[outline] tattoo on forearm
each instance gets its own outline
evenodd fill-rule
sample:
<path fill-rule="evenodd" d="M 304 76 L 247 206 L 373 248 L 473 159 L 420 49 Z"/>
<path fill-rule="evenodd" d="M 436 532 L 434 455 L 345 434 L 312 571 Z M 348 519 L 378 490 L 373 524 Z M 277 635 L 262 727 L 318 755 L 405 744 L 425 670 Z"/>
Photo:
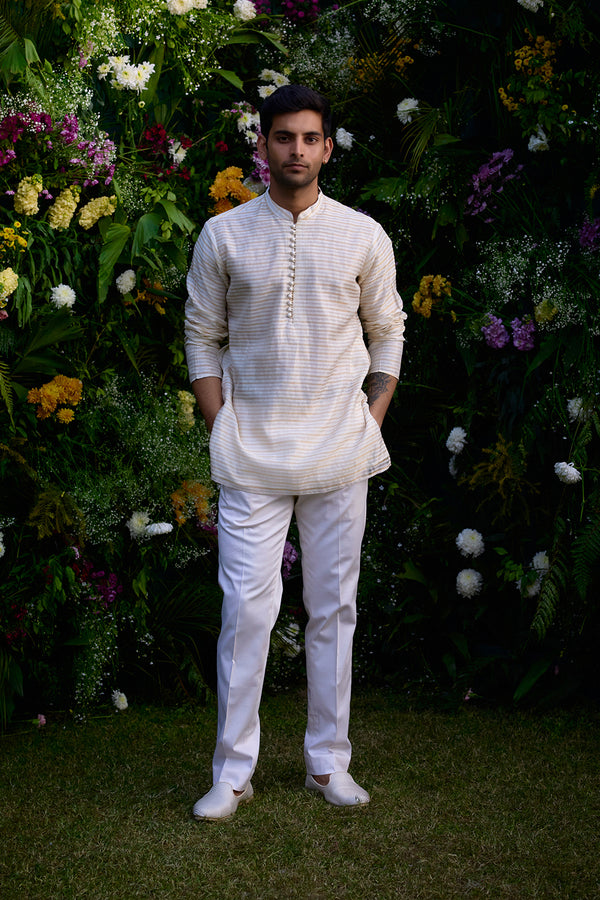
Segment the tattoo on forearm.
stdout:
<path fill-rule="evenodd" d="M 376 372 L 368 374 L 366 381 L 366 390 L 369 407 L 382 395 L 386 393 L 392 380 L 392 376 L 381 372 Z"/>

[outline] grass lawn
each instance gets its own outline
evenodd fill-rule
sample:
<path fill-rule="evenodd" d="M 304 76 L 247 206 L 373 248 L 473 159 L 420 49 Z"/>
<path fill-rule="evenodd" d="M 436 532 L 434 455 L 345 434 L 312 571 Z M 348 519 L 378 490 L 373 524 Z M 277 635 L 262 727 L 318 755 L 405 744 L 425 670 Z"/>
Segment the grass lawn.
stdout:
<path fill-rule="evenodd" d="M 584 900 L 600 899 L 600 712 L 591 710 L 537 714 L 482 710 L 469 706 L 455 714 L 409 709 L 396 698 L 379 693 L 356 694 L 352 710 L 353 774 L 373 795 L 369 807 L 351 810 L 331 808 L 320 796 L 305 792 L 302 752 L 305 700 L 302 692 L 266 697 L 262 707 L 262 754 L 253 782 L 257 796 L 226 823 L 197 823 L 189 815 L 193 802 L 210 787 L 210 766 L 216 722 L 215 707 L 169 709 L 132 705 L 125 712 L 109 712 L 82 725 L 50 719 L 43 729 L 17 723 L 0 741 L 0 896 L 5 900 L 84 898 L 159 898 L 347 900 L 390 898 L 452 900 L 456 898 L 570 898 Z"/>

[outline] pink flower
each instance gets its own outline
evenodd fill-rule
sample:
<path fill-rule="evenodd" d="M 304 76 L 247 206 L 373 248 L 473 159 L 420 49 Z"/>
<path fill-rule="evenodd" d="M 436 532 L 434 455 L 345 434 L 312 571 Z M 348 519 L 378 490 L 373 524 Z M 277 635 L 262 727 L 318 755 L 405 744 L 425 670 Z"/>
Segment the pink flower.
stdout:
<path fill-rule="evenodd" d="M 42 714 L 38 714 L 37 719 L 37 721 L 38 727 L 42 727 L 46 725 L 46 719 L 44 715 Z"/>

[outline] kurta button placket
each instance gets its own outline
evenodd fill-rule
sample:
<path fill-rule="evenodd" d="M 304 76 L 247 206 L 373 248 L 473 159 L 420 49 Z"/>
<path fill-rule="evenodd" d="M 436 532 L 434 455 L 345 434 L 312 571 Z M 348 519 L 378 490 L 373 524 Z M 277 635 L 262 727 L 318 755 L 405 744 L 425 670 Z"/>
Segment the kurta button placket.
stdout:
<path fill-rule="evenodd" d="M 292 320 L 294 316 L 294 294 L 296 271 L 296 224 L 294 223 L 291 228 L 290 253 L 290 260 L 289 283 L 287 294 L 287 310 L 286 315 L 289 320 Z"/>

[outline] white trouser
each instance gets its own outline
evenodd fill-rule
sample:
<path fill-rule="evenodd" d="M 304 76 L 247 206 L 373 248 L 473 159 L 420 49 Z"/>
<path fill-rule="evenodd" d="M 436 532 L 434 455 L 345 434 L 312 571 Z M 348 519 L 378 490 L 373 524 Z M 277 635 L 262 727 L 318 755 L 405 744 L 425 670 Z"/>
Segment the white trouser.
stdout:
<path fill-rule="evenodd" d="M 259 710 L 271 632 L 279 612 L 282 593 L 281 569 L 284 546 L 291 519 L 295 511 L 300 539 L 305 607 L 309 618 L 305 634 L 308 693 L 308 715 L 304 749 L 307 771 L 314 775 L 348 770 L 351 752 L 348 734 L 351 685 L 352 644 L 356 620 L 356 596 L 359 573 L 361 545 L 365 527 L 367 480 L 327 493 L 294 497 L 257 494 L 221 487 L 219 503 L 219 582 L 224 594 L 221 631 L 217 651 L 218 699 L 218 732 L 213 764 L 213 780 L 229 782 L 237 791 L 245 788 L 257 765 L 260 735 Z"/>

